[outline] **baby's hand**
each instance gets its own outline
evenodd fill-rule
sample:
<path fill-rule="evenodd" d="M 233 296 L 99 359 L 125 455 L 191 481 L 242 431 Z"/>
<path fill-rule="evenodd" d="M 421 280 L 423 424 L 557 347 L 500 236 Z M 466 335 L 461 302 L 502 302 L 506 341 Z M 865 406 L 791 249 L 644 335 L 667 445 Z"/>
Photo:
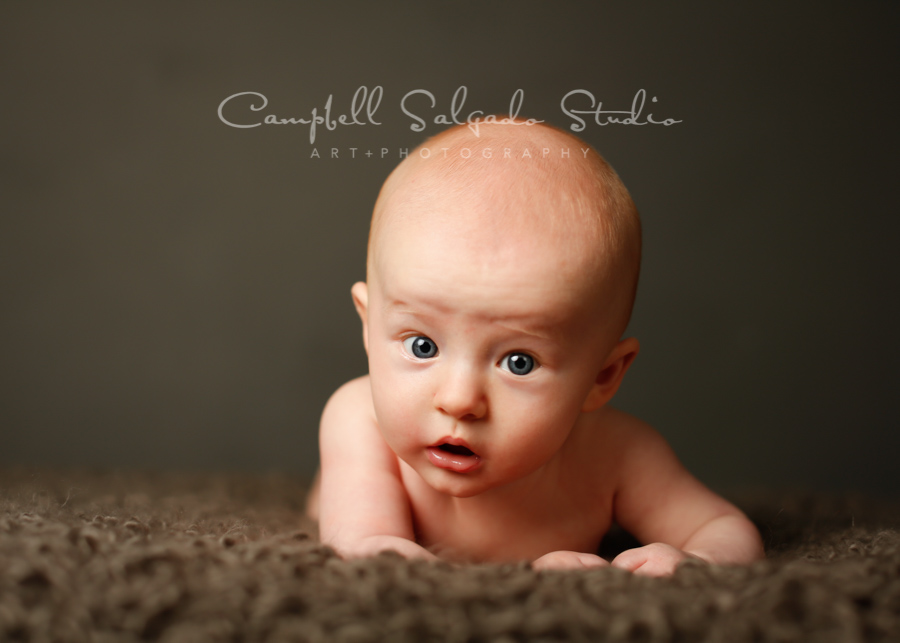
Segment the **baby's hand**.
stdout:
<path fill-rule="evenodd" d="M 561 569 L 582 569 L 609 566 L 609 562 L 598 556 L 593 554 L 562 550 L 548 553 L 533 561 L 532 568 L 536 570 Z"/>
<path fill-rule="evenodd" d="M 689 558 L 698 559 L 700 558 L 663 543 L 653 543 L 648 545 L 624 551 L 611 562 L 612 566 L 641 575 L 658 577 L 671 575 L 681 561 Z"/>

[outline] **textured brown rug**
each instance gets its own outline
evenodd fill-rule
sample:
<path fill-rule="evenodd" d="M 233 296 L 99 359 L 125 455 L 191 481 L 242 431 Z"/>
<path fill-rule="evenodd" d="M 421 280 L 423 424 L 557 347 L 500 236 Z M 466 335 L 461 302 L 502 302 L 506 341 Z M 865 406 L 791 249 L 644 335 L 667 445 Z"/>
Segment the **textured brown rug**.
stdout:
<path fill-rule="evenodd" d="M 760 493 L 731 496 L 760 525 L 770 558 L 749 568 L 717 568 L 688 563 L 669 579 L 643 579 L 615 569 L 535 573 L 526 564 L 453 567 L 447 564 L 411 563 L 390 555 L 346 563 L 315 541 L 315 527 L 302 517 L 305 481 L 287 477 L 0 470 L 0 641 L 554 641 L 900 641 L 900 503 L 799 493 Z M 606 540 L 605 554 L 628 545 L 622 534 Z"/>

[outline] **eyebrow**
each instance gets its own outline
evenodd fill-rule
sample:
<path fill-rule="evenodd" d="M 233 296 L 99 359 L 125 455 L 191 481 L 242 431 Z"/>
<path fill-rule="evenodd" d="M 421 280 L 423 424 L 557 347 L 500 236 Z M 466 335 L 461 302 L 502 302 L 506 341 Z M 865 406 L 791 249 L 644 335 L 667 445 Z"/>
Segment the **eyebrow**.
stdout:
<path fill-rule="evenodd" d="M 412 315 L 418 317 L 427 315 L 422 313 L 412 310 L 408 303 L 402 300 L 391 300 L 387 302 L 386 306 L 389 312 L 395 312 Z M 432 307 L 441 310 L 441 306 L 436 306 L 426 305 L 430 308 Z"/>
<path fill-rule="evenodd" d="M 491 323 L 515 332 L 549 341 L 553 340 L 553 331 L 555 324 L 539 324 L 532 328 L 526 328 L 516 325 L 516 320 L 524 316 L 511 316 L 490 319 Z M 400 300 L 390 300 L 387 304 L 388 311 L 392 313 L 403 314 L 419 318 L 427 318 L 446 313 L 450 311 L 448 307 L 432 304 L 424 304 L 428 308 L 432 308 L 437 312 L 418 312 L 410 308 L 407 302 Z"/>
<path fill-rule="evenodd" d="M 508 321 L 494 321 L 493 323 L 518 333 L 535 337 L 547 341 L 551 341 L 553 338 L 552 333 L 548 331 L 553 326 L 538 326 L 532 329 L 510 326 Z"/>

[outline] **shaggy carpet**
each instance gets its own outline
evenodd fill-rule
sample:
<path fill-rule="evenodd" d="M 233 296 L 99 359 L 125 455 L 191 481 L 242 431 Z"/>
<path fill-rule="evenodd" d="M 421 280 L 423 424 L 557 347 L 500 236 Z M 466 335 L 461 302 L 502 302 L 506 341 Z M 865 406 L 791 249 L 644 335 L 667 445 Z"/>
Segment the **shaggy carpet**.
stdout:
<path fill-rule="evenodd" d="M 315 527 L 303 518 L 304 481 L 291 477 L 263 476 L 0 470 L 0 640 L 7 641 L 523 641 L 900 641 L 900 502 L 798 493 L 747 493 L 731 497 L 760 525 L 769 558 L 749 567 L 716 567 L 687 562 L 669 579 L 646 579 L 613 569 L 536 573 L 526 564 L 453 566 L 443 563 L 408 562 L 388 553 L 368 560 L 344 561 L 315 541 Z M 629 545 L 627 535 L 618 533 L 603 542 L 608 556 Z"/>

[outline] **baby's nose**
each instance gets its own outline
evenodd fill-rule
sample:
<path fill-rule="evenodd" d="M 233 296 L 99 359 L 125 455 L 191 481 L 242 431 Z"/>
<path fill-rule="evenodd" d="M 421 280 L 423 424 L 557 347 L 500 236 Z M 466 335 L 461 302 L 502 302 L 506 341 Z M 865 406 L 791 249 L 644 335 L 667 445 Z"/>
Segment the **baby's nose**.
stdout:
<path fill-rule="evenodd" d="M 443 381 L 436 392 L 434 401 L 437 409 L 457 419 L 470 421 L 483 418 L 487 411 L 487 402 L 483 383 L 479 375 L 473 369 L 463 366 L 452 369 Z"/>

